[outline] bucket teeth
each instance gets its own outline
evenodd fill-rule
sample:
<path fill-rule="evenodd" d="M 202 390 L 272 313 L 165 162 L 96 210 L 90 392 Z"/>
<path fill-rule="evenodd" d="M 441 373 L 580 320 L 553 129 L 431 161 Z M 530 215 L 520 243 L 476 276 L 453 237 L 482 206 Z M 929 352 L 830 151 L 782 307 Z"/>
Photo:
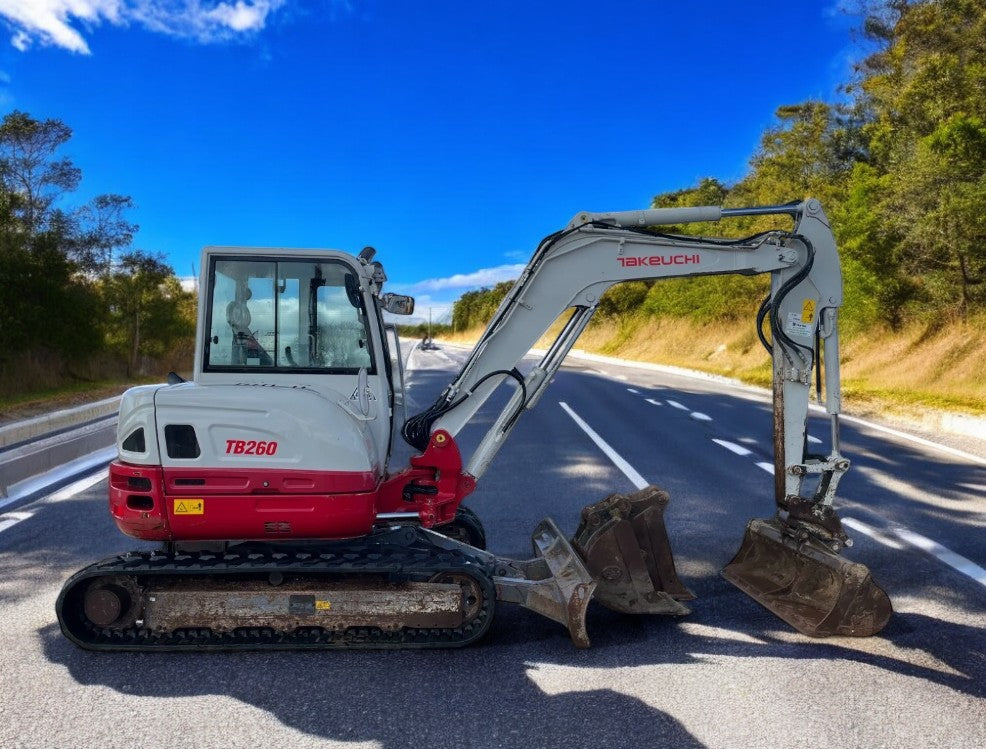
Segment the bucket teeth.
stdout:
<path fill-rule="evenodd" d="M 669 498 L 668 493 L 654 486 L 649 486 L 637 492 L 628 494 L 614 494 L 583 509 L 580 524 L 572 543 L 597 583 L 595 600 L 614 610 L 626 613 L 668 614 L 683 615 L 691 610 L 681 602 L 696 597 L 678 579 L 663 517 Z"/>
<path fill-rule="evenodd" d="M 783 521 L 775 518 L 770 520 L 753 519 L 749 523 L 739 551 L 722 572 L 723 577 L 803 634 L 816 637 L 835 635 L 850 636 L 868 636 L 878 633 L 886 624 L 892 612 L 890 598 L 873 580 L 869 570 L 864 565 L 846 560 L 816 541 L 799 539 Z"/>

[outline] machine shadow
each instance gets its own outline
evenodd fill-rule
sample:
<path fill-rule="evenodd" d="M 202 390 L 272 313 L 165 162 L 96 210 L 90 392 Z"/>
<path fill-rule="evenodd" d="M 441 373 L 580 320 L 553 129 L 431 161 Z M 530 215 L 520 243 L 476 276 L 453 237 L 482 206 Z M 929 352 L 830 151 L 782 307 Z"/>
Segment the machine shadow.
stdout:
<path fill-rule="evenodd" d="M 80 685 L 108 687 L 131 696 L 180 698 L 204 695 L 224 695 L 271 713 L 285 725 L 309 734 L 341 741 L 376 741 L 383 747 L 429 746 L 444 747 L 602 747 L 639 747 L 644 736 L 647 746 L 703 747 L 677 720 L 635 698 L 605 689 L 546 694 L 527 676 L 528 665 L 513 647 L 498 649 L 482 647 L 453 651 L 378 651 L 322 653 L 130 654 L 95 654 L 76 649 L 52 625 L 38 631 L 48 660 L 63 665 Z M 569 659 L 579 661 L 579 654 L 569 650 Z"/>
<path fill-rule="evenodd" d="M 911 614 L 897 615 L 882 636 L 904 649 L 933 628 L 938 646 L 933 654 L 950 670 L 923 667 L 887 656 L 861 652 L 839 640 L 777 639 L 774 621 L 744 619 L 743 632 L 761 641 L 757 643 L 686 634 L 673 620 L 635 619 L 598 610 L 592 615 L 593 649 L 577 652 L 562 633 L 543 620 L 516 609 L 499 619 L 481 645 L 457 651 L 382 651 L 311 653 L 96 654 L 74 648 L 51 624 L 38 631 L 47 659 L 64 667 L 80 685 L 107 687 L 131 696 L 179 698 L 206 695 L 225 695 L 270 713 L 285 725 L 312 735 L 343 741 L 378 741 L 382 747 L 405 747 L 412 732 L 415 745 L 462 747 L 634 747 L 645 746 L 700 747 L 701 743 L 674 717 L 632 696 L 576 683 L 556 694 L 542 691 L 528 671 L 555 666 L 600 669 L 673 664 L 700 665 L 709 655 L 737 658 L 842 659 L 937 683 L 976 698 L 986 697 L 986 682 L 974 667 L 982 667 L 976 629 Z M 711 678 L 716 666 L 707 663 Z"/>

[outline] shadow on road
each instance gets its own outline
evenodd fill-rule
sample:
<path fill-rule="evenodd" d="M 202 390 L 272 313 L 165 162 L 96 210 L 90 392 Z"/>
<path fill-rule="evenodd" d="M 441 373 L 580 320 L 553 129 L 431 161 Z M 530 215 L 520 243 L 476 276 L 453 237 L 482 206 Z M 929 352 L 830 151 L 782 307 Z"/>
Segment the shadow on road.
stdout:
<path fill-rule="evenodd" d="M 507 609 L 482 645 L 457 651 L 185 654 L 94 654 L 74 648 L 52 624 L 38 631 L 46 657 L 65 668 L 80 685 L 108 687 L 126 695 L 180 698 L 205 695 L 224 695 L 269 712 L 284 724 L 313 735 L 343 741 L 377 741 L 384 747 L 415 745 L 470 747 L 629 747 L 652 746 L 694 747 L 702 746 L 676 719 L 632 696 L 573 683 L 560 694 L 545 694 L 528 675 L 532 656 L 541 664 L 598 669 L 677 664 L 707 668 L 711 679 L 716 667 L 708 656 L 740 658 L 843 659 L 940 684 L 973 697 L 986 697 L 980 630 L 912 614 L 896 615 L 882 637 L 902 648 L 927 647 L 929 641 L 939 643 L 932 654 L 954 672 L 921 666 L 894 657 L 858 651 L 843 640 L 823 641 L 777 637 L 778 625 L 767 615 L 744 620 L 740 631 L 759 643 L 684 633 L 675 620 L 624 617 L 597 609 L 590 623 L 595 647 L 577 652 L 554 624 L 520 611 Z M 717 628 L 727 628 L 739 622 L 718 621 Z"/>
<path fill-rule="evenodd" d="M 105 686 L 129 695 L 179 698 L 203 695 L 226 695 L 271 713 L 284 724 L 313 735 L 344 741 L 377 741 L 385 748 L 413 746 L 462 747 L 617 747 L 664 746 L 685 748 L 702 746 L 678 721 L 634 698 L 609 690 L 575 691 L 552 696 L 541 691 L 526 674 L 526 665 L 515 648 L 476 647 L 458 651 L 204 654 L 111 655 L 82 652 L 66 641 L 53 625 L 40 631 L 45 653 L 51 661 L 64 665 L 79 684 Z M 567 660 L 576 665 L 580 655 L 569 650 Z"/>

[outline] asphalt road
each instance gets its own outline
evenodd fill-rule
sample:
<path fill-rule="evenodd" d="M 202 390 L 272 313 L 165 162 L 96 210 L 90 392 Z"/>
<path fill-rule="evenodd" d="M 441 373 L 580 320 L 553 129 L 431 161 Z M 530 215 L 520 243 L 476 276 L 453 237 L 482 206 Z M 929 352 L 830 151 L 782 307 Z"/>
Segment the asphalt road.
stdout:
<path fill-rule="evenodd" d="M 468 649 L 428 652 L 181 654 L 94 654 L 78 650 L 61 636 L 54 618 L 54 600 L 65 577 L 91 561 L 138 545 L 118 533 L 106 513 L 105 482 L 98 477 L 0 517 L 0 598 L 3 626 L 0 632 L 0 747 L 305 747 L 309 746 L 398 747 L 986 747 L 986 582 L 945 550 L 986 568 L 986 465 L 851 423 L 843 424 L 843 450 L 854 463 L 840 490 L 842 513 L 860 528 L 848 557 L 866 564 L 892 597 L 896 614 L 876 638 L 813 640 L 796 633 L 717 575 L 739 545 L 746 519 L 772 514 L 772 477 L 759 463 L 770 463 L 770 408 L 760 394 L 706 381 L 610 365 L 575 363 L 561 370 L 537 409 L 525 416 L 468 503 L 484 520 L 493 552 L 529 557 L 529 533 L 544 515 L 553 516 L 567 534 L 575 530 L 580 507 L 634 486 L 560 404 L 571 410 L 646 480 L 671 491 L 667 522 L 681 578 L 699 596 L 686 618 L 634 618 L 591 606 L 588 624 L 593 648 L 576 651 L 561 626 L 522 609 L 502 605 L 486 640 Z M 410 382 L 411 413 L 430 403 L 465 353 L 449 348 L 415 353 Z M 468 450 L 495 414 L 488 408 L 460 438 Z M 813 419 L 812 433 L 826 448 L 827 422 Z"/>

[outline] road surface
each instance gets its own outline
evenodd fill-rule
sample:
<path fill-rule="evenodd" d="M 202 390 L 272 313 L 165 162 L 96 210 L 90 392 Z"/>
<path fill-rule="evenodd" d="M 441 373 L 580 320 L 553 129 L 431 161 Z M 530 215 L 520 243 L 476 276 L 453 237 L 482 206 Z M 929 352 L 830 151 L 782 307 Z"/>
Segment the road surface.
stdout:
<path fill-rule="evenodd" d="M 2 713 L 0 746 L 49 747 L 535 747 L 986 747 L 986 460 L 941 451 L 854 423 L 843 424 L 843 450 L 854 464 L 841 486 L 839 507 L 856 542 L 848 556 L 867 565 L 892 597 L 896 613 L 879 637 L 815 640 L 799 635 L 722 579 L 717 573 L 736 551 L 747 519 L 772 514 L 770 411 L 764 396 L 742 388 L 633 368 L 576 362 L 562 369 L 537 408 L 525 416 L 468 503 L 484 520 L 493 552 L 527 558 L 530 532 L 543 515 L 552 515 L 567 534 L 575 531 L 579 508 L 611 493 L 634 490 L 633 472 L 672 493 L 666 521 L 682 579 L 698 596 L 686 618 L 634 618 L 591 606 L 588 622 L 593 648 L 576 651 L 561 626 L 525 610 L 502 605 L 486 640 L 465 650 L 416 652 L 176 654 L 93 654 L 76 649 L 59 632 L 52 609 L 61 584 L 73 571 L 103 556 L 139 546 L 116 531 L 106 511 L 106 484 L 99 475 L 0 516 Z M 435 352 L 414 352 L 410 377 L 411 413 L 429 405 L 466 353 L 446 346 Z M 468 450 L 495 414 L 487 408 L 460 438 Z M 812 433 L 826 449 L 827 421 L 813 419 Z"/>

